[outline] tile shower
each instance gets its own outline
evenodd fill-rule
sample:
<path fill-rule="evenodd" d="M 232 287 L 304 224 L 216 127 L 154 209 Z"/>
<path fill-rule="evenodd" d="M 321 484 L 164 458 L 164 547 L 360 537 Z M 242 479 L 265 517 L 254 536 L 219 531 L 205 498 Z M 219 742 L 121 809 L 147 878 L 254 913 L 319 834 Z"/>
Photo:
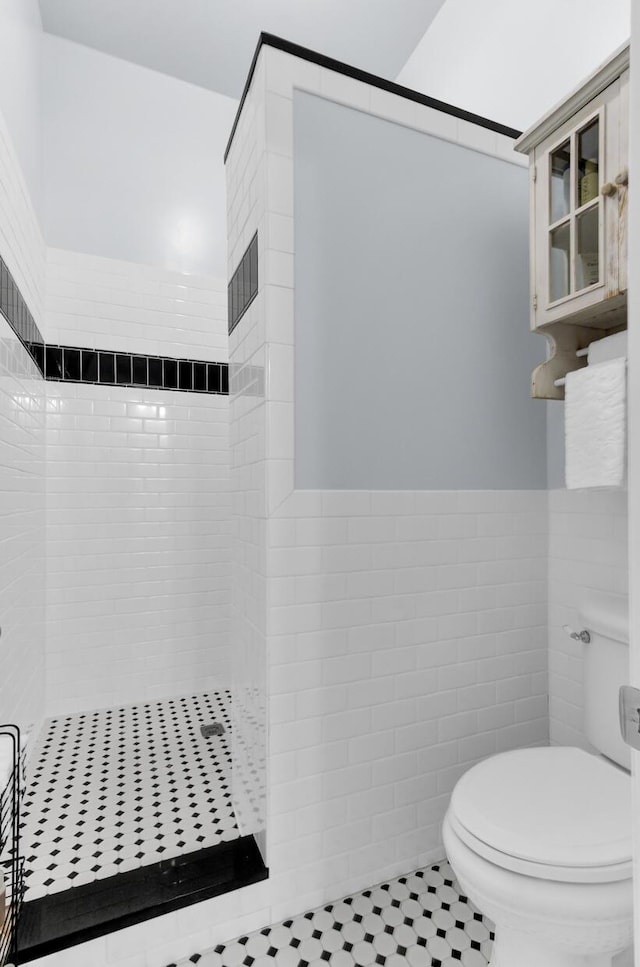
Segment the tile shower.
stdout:
<path fill-rule="evenodd" d="M 226 327 L 225 289 L 213 280 L 182 276 L 145 267 L 51 250 L 46 263 L 46 345 L 20 300 L 14 277 L 3 273 L 3 308 L 29 353 L 8 326 L 3 347 L 5 419 L 15 419 L 14 442 L 31 456 L 28 468 L 39 470 L 40 487 L 32 489 L 33 524 L 42 523 L 43 546 L 23 543 L 18 580 L 14 582 L 16 619 L 5 608 L 4 629 L 16 643 L 15 670 L 7 668 L 9 690 L 18 697 L 23 666 L 16 618 L 25 613 L 28 593 L 34 626 L 44 632 L 44 615 L 34 604 L 48 609 L 46 644 L 31 674 L 39 680 L 40 700 L 32 679 L 28 703 L 22 698 L 14 716 L 29 735 L 28 785 L 22 813 L 22 846 L 26 862 L 23 959 L 48 949 L 33 942 L 33 917 L 37 904 L 108 880 L 184 856 L 211 856 L 217 845 L 242 841 L 231 800 L 231 726 L 229 682 L 229 495 L 227 443 L 227 363 L 214 329 Z M 23 498 L 18 512 L 31 511 Z M 39 586 L 33 579 L 43 563 Z M 41 701 L 46 681 L 48 703 Z"/>

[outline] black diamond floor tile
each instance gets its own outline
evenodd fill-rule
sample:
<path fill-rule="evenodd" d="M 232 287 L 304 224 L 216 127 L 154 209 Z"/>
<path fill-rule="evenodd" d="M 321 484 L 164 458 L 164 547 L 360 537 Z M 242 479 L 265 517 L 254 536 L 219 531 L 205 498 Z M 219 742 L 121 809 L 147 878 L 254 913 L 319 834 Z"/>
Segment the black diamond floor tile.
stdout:
<path fill-rule="evenodd" d="M 479 913 L 461 892 L 448 863 L 443 861 L 430 867 L 305 914 L 199 953 L 170 967 L 189 967 L 197 956 L 198 967 L 324 967 L 367 967 L 374 964 L 389 967 L 486 967 L 491 953 L 494 926 Z M 390 910 L 395 914 L 385 918 L 385 913 Z M 445 897 L 438 897 L 442 887 Z"/>
<path fill-rule="evenodd" d="M 45 725 L 31 761 L 22 816 L 22 844 L 29 857 L 26 868 L 26 902 L 238 838 L 239 832 L 229 796 L 231 772 L 230 692 L 220 691 L 77 714 L 52 719 Z M 213 722 L 222 723 L 226 733 L 204 738 L 200 727 Z"/>

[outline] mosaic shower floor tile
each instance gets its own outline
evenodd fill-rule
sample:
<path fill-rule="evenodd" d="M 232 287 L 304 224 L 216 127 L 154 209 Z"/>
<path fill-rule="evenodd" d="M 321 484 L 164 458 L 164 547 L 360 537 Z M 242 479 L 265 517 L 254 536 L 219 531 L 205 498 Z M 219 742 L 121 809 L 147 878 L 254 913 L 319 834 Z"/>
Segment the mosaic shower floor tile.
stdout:
<path fill-rule="evenodd" d="M 26 901 L 30 900 L 240 837 L 231 802 L 231 748 L 230 693 L 219 692 L 156 701 L 54 718 L 45 725 L 30 765 L 22 817 L 22 851 L 26 859 Z M 224 734 L 203 736 L 200 726 L 215 723 L 224 727 Z"/>
<path fill-rule="evenodd" d="M 259 931 L 181 961 L 168 967 L 284 967 L 360 967 L 372 965 L 390 967 L 487 967 L 494 937 L 492 923 L 482 916 L 462 893 L 447 861 L 432 866 Z"/>

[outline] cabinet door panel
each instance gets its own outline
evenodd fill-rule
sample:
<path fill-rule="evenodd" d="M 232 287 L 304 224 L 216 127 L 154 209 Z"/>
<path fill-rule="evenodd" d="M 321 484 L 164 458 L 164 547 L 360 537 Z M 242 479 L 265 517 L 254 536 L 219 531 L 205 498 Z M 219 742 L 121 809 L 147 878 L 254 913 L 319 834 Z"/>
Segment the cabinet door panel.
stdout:
<path fill-rule="evenodd" d="M 620 81 L 616 81 L 543 142 L 535 151 L 534 219 L 535 223 L 535 278 L 533 320 L 534 328 L 555 322 L 589 309 L 618 292 L 618 201 L 615 189 L 611 197 L 601 194 L 601 188 L 608 181 L 614 179 L 619 169 L 619 93 Z"/>

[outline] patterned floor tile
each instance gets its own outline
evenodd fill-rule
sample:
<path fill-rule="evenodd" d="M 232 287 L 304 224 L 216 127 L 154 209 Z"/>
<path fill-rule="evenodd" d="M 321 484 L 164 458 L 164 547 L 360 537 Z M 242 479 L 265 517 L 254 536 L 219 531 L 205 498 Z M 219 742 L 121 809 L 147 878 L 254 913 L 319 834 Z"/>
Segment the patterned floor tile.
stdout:
<path fill-rule="evenodd" d="M 449 864 L 445 861 L 299 916 L 190 957 L 168 967 L 284 967 L 376 967 L 487 967 L 494 937 L 492 924 L 478 912 L 460 890 Z"/>
<path fill-rule="evenodd" d="M 30 766 L 22 818 L 22 841 L 26 864 L 26 901 L 236 838 L 240 835 L 231 804 L 231 747 L 230 694 L 223 691 L 71 715 L 50 720 L 43 730 Z M 225 728 L 222 735 L 202 736 L 201 726 L 216 722 Z"/>

